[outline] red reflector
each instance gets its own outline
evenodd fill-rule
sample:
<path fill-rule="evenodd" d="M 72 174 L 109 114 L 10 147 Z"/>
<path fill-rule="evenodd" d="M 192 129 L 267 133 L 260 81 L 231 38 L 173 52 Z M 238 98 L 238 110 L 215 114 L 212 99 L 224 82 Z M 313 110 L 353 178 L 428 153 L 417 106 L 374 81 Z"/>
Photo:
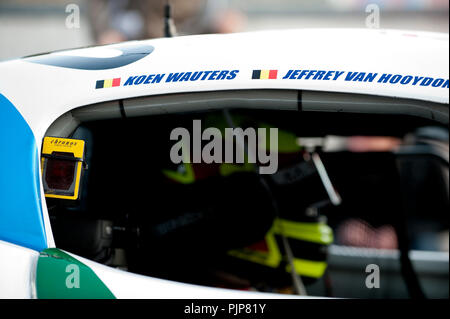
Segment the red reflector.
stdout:
<path fill-rule="evenodd" d="M 53 189 L 65 190 L 69 190 L 74 181 L 75 171 L 76 166 L 77 162 L 73 161 L 65 160 L 58 159 L 48 158 L 45 178 L 48 188 Z"/>

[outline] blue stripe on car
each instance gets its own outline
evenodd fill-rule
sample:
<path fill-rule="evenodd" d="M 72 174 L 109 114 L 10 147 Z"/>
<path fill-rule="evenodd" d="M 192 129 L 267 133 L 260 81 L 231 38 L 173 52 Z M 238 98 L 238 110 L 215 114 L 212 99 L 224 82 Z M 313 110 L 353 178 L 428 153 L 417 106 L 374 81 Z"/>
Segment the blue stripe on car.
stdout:
<path fill-rule="evenodd" d="M 41 201 L 38 151 L 33 132 L 25 120 L 12 103 L 0 93 L 0 240 L 26 247 L 39 251 L 47 248 L 47 243 L 44 225 Z"/>

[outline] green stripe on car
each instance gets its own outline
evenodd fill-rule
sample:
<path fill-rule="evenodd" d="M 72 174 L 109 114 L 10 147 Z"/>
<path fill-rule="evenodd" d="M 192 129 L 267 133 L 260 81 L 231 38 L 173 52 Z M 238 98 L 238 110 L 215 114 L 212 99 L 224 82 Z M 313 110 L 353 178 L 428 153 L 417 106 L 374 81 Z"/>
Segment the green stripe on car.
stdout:
<path fill-rule="evenodd" d="M 37 297 L 41 299 L 114 299 L 115 297 L 108 288 L 93 271 L 93 270 L 75 258 L 64 252 L 55 248 L 50 248 L 41 252 L 38 259 L 36 281 Z"/>

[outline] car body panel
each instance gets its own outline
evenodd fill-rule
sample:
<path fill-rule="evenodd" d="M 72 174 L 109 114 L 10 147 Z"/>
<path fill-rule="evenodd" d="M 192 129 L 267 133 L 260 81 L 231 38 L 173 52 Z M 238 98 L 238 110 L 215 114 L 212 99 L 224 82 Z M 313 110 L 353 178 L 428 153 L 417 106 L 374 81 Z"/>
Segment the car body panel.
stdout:
<path fill-rule="evenodd" d="M 183 283 L 140 275 L 127 272 L 100 264 L 84 258 L 68 253 L 70 255 L 76 258 L 81 262 L 92 269 L 118 299 L 136 299 L 140 298 L 149 299 L 191 299 L 194 297 L 200 299 L 224 299 L 228 298 L 239 299 L 258 299 L 295 298 L 299 298 L 299 296 L 243 291 L 219 288 L 215 288 Z"/>
<path fill-rule="evenodd" d="M 36 297 L 35 288 L 35 280 L 36 266 L 39 255 L 37 251 L 16 245 L 0 240 L 0 299 L 27 299 Z"/>
<path fill-rule="evenodd" d="M 262 32 L 224 35 L 206 35 L 139 41 L 102 47 L 52 53 L 52 55 L 73 55 L 102 57 L 121 54 L 121 47 L 146 44 L 153 46 L 155 50 L 136 62 L 118 68 L 102 70 L 85 70 L 46 65 L 33 62 L 33 58 L 16 60 L 0 63 L 0 85 L 2 93 L 16 105 L 36 135 L 40 137 L 54 120 L 71 109 L 90 104 L 126 98 L 184 92 L 245 89 L 290 89 L 367 94 L 414 99 L 449 104 L 448 88 L 407 84 L 377 83 L 382 74 L 425 77 L 448 80 L 448 35 L 431 33 L 373 30 L 333 30 L 323 29 Z M 212 71 L 238 71 L 233 79 L 185 81 L 166 82 L 170 74 L 186 72 Z M 282 79 L 291 70 L 321 70 L 345 72 L 336 81 L 332 81 L 333 75 L 327 80 L 302 80 Z M 160 83 L 124 85 L 130 77 L 137 77 L 151 74 L 164 76 Z M 278 70 L 278 78 L 263 80 L 251 79 L 255 70 Z M 378 74 L 375 80 L 345 81 L 350 72 Z M 119 87 L 96 88 L 97 82 L 121 78 L 121 83 Z M 25 89 L 28 94 L 22 94 Z"/>
<path fill-rule="evenodd" d="M 269 298 L 286 298 L 286 296 L 268 293 L 257 293 L 217 288 L 211 288 L 171 281 L 134 274 L 106 266 L 55 248 L 45 250 L 40 254 L 37 266 L 36 281 L 36 289 L 37 297 L 41 299 L 87 299 L 136 299 L 140 298 L 153 299 L 188 299 L 194 296 L 201 299 L 230 298 L 256 298 L 260 299 Z"/>
<path fill-rule="evenodd" d="M 114 299 L 115 297 L 107 287 L 90 268 L 76 258 L 56 248 L 50 248 L 41 252 L 38 260 L 36 274 L 36 290 L 37 298 L 42 299 Z"/>
<path fill-rule="evenodd" d="M 47 247 L 47 242 L 41 202 L 40 179 L 38 152 L 34 136 L 29 126 L 14 106 L 0 93 L 0 148 L 2 152 L 0 159 L 0 240 L 6 241 L 39 251 Z"/>

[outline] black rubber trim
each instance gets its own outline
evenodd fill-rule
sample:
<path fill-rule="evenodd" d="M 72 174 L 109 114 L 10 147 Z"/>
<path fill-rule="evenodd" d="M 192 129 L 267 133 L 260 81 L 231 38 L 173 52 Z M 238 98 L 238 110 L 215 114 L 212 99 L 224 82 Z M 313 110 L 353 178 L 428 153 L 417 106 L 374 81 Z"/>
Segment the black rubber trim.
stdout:
<path fill-rule="evenodd" d="M 302 112 L 303 111 L 302 100 L 302 91 L 300 90 L 298 91 L 297 102 L 297 107 L 299 112 Z"/>
<path fill-rule="evenodd" d="M 119 105 L 120 113 L 123 119 L 126 119 L 127 118 L 126 115 L 124 108 L 123 100 L 119 100 Z"/>
<path fill-rule="evenodd" d="M 43 153 L 41 157 L 53 159 L 66 160 L 71 161 L 84 162 L 83 158 L 72 157 L 70 156 L 56 155 Z"/>

